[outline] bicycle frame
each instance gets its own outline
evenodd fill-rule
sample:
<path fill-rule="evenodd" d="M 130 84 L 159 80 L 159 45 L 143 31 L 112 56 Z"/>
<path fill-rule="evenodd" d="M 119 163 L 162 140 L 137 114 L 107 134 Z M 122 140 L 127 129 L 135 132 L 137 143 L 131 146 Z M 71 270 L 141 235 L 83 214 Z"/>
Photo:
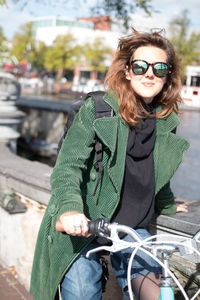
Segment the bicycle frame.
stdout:
<path fill-rule="evenodd" d="M 175 300 L 174 293 L 174 291 L 172 287 L 160 287 L 160 295 L 159 300 Z"/>
<path fill-rule="evenodd" d="M 161 279 L 160 292 L 160 295 L 159 300 L 174 300 L 174 290 L 173 283 L 171 279 L 171 277 L 169 277 L 167 272 L 166 271 L 166 269 L 168 269 L 169 269 L 169 257 L 167 253 L 163 252 L 162 255 L 162 260 L 164 264 L 166 267 L 167 268 L 162 270 L 164 271 L 163 272 Z"/>
<path fill-rule="evenodd" d="M 145 240 L 141 240 L 136 231 L 129 227 L 115 223 L 110 223 L 104 219 L 97 219 L 99 220 L 89 222 L 89 232 L 90 232 L 99 236 L 103 236 L 112 241 L 112 246 L 104 246 L 98 247 L 89 251 L 86 256 L 87 258 L 92 253 L 104 250 L 111 252 L 116 252 L 121 251 L 128 248 L 133 248 L 133 252 L 130 259 L 127 273 L 128 287 L 130 299 L 133 300 L 133 296 L 131 284 L 131 268 L 134 257 L 136 253 L 139 249 L 146 253 L 153 258 L 162 266 L 163 270 L 162 277 L 161 276 L 160 295 L 159 300 L 175 300 L 174 291 L 174 287 L 173 280 L 181 291 L 185 299 L 190 300 L 189 299 L 186 293 L 178 280 L 175 276 L 170 270 L 169 265 L 169 260 L 171 256 L 174 252 L 186 253 L 188 247 L 193 253 L 197 253 L 200 257 L 200 252 L 196 249 L 198 248 L 196 243 L 200 236 L 200 232 L 192 239 L 181 236 L 169 235 L 157 235 L 150 237 Z M 134 242 L 126 242 L 120 239 L 118 234 L 122 232 L 131 236 Z M 169 238 L 171 240 L 172 236 L 176 238 L 176 243 L 172 243 L 171 241 L 153 241 L 155 238 L 162 237 Z M 193 300 L 200 294 L 200 288 L 195 295 L 190 299 Z M 161 259 L 156 256 L 159 252 Z M 188 241 L 190 241 L 192 245 L 188 245 Z"/>

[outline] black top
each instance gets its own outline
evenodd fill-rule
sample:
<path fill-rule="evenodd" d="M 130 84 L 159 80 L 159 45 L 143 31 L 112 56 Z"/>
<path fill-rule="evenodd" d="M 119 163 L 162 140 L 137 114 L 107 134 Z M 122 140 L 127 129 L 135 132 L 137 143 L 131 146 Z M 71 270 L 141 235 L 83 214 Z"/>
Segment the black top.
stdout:
<path fill-rule="evenodd" d="M 155 188 L 154 175 L 154 168 L 153 151 L 155 142 L 156 134 L 155 117 L 150 117 L 141 121 L 140 127 L 134 127 L 130 128 L 128 140 L 123 186 L 121 192 L 121 199 L 116 211 L 112 219 L 112 221 L 129 226 L 133 228 L 142 228 L 147 227 L 153 216 L 154 212 L 154 192 Z"/>
<path fill-rule="evenodd" d="M 154 214 L 154 193 L 155 189 L 154 170 L 154 165 L 153 152 L 156 136 L 156 121 L 155 117 L 149 117 L 140 121 L 140 125 L 130 128 L 129 132 L 126 155 L 124 178 L 121 193 L 120 202 L 110 222 L 115 222 L 135 228 L 144 228 L 148 226 Z M 95 240 L 98 244 L 109 244 L 108 240 L 98 236 Z M 154 107 L 148 107 L 151 111 L 155 112 Z"/>

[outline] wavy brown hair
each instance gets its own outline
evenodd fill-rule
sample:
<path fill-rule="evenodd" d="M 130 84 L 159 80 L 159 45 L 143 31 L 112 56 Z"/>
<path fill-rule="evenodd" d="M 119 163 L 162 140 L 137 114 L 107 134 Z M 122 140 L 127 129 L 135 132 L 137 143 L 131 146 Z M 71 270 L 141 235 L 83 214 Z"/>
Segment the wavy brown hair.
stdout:
<path fill-rule="evenodd" d="M 108 91 L 112 91 L 116 94 L 119 105 L 119 112 L 127 124 L 132 125 L 136 124 L 140 118 L 147 117 L 149 114 L 142 103 L 141 99 L 134 91 L 131 86 L 130 81 L 126 79 L 126 67 L 130 68 L 129 62 L 137 48 L 144 46 L 150 46 L 157 47 L 165 51 L 167 55 L 167 62 L 171 67 L 171 73 L 167 74 L 166 82 L 162 90 L 154 99 L 154 103 L 162 105 L 162 110 L 156 113 L 156 118 L 163 118 L 169 115 L 174 110 L 178 113 L 178 104 L 181 100 L 180 94 L 181 82 L 179 71 L 179 62 L 174 49 L 169 40 L 162 36 L 163 30 L 159 31 L 153 31 L 149 33 L 141 33 L 132 28 L 133 32 L 132 34 L 119 40 L 118 48 L 116 52 L 113 60 L 105 79 L 105 86 L 107 86 Z"/>

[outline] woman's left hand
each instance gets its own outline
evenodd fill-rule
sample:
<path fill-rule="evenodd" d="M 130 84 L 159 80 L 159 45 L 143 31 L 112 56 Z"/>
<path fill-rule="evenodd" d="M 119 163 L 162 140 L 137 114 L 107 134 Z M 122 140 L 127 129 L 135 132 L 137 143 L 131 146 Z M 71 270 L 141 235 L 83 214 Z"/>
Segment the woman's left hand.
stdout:
<path fill-rule="evenodd" d="M 188 208 L 187 205 L 183 204 L 179 204 L 175 205 L 177 206 L 177 208 L 176 212 L 178 213 L 179 212 L 188 212 Z"/>

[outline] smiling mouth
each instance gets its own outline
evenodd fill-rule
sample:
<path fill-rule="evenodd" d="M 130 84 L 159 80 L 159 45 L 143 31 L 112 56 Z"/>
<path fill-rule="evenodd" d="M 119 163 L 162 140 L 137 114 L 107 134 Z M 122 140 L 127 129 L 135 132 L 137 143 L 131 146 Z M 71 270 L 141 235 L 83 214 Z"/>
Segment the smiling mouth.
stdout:
<path fill-rule="evenodd" d="M 154 86 L 154 83 L 150 82 L 149 83 L 147 82 L 142 84 L 146 87 L 150 87 Z"/>

